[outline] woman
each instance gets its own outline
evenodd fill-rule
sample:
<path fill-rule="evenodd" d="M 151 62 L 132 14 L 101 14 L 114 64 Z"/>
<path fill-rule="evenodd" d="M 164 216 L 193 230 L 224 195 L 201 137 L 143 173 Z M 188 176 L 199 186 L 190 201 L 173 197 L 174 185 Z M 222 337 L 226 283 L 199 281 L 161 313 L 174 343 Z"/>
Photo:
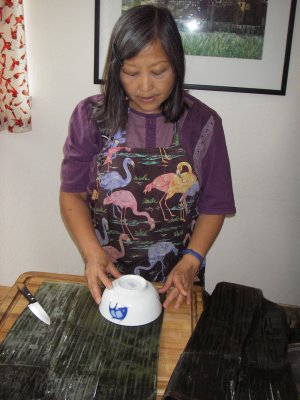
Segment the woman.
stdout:
<path fill-rule="evenodd" d="M 100 281 L 107 287 L 111 287 L 110 277 L 118 278 L 121 274 L 136 273 L 151 281 L 164 281 L 159 293 L 165 293 L 172 287 L 164 303 L 165 308 L 172 302 L 177 309 L 183 301 L 190 303 L 192 286 L 195 279 L 204 281 L 204 258 L 220 231 L 226 214 L 235 214 L 229 162 L 221 120 L 217 113 L 198 100 L 183 91 L 185 69 L 184 54 L 181 39 L 175 22 L 170 12 L 164 8 L 148 5 L 131 8 L 120 17 L 112 32 L 103 78 L 105 83 L 101 95 L 88 98 L 79 103 L 72 114 L 68 136 L 64 149 L 65 155 L 62 166 L 62 181 L 60 199 L 63 218 L 85 261 L 85 271 L 90 291 L 97 304 L 101 301 Z"/>

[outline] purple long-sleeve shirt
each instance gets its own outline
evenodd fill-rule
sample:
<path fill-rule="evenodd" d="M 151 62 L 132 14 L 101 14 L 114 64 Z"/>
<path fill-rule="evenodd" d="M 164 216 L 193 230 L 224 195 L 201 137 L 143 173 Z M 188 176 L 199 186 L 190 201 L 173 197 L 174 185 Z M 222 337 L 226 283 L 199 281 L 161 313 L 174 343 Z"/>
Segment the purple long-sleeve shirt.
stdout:
<path fill-rule="evenodd" d="M 199 213 L 212 214 L 232 214 L 236 212 L 233 193 L 230 166 L 221 118 L 216 112 L 197 99 L 185 93 L 185 100 L 189 107 L 181 117 L 179 123 L 181 142 L 187 154 L 190 163 L 194 166 L 200 185 L 200 193 L 198 207 Z M 71 116 L 68 135 L 64 147 L 64 157 L 61 170 L 61 191 L 68 192 L 86 192 L 91 193 L 96 183 L 97 168 L 96 163 L 97 156 L 101 150 L 103 144 L 100 129 L 92 117 L 92 102 L 100 100 L 100 95 L 84 99 L 77 105 Z M 132 147 L 167 147 L 171 145 L 173 132 L 173 123 L 166 123 L 162 114 L 145 114 L 132 110 L 128 116 L 128 122 L 125 146 Z"/>

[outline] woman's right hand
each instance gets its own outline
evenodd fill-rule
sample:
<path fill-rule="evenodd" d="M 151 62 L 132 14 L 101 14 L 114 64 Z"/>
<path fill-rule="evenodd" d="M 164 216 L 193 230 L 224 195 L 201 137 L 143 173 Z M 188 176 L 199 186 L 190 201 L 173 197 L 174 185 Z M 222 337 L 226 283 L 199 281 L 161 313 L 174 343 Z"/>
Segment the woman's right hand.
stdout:
<path fill-rule="evenodd" d="M 85 269 L 85 273 L 87 280 L 89 289 L 93 298 L 97 304 L 100 304 L 102 296 L 101 295 L 101 291 L 99 283 L 101 283 L 108 288 L 112 288 L 112 284 L 108 274 L 112 276 L 113 278 L 117 278 L 121 276 L 121 273 L 117 269 L 113 263 L 105 253 L 100 258 L 91 260 L 86 262 Z"/>
<path fill-rule="evenodd" d="M 99 243 L 95 233 L 89 209 L 86 202 L 87 192 L 76 193 L 60 192 L 60 199 L 61 211 L 64 222 L 77 246 L 85 262 L 85 274 L 87 278 L 89 290 L 96 303 L 99 304 L 101 299 L 100 281 L 106 287 L 111 288 L 112 284 L 108 276 L 109 273 L 113 278 L 121 277 L 120 273 Z"/>

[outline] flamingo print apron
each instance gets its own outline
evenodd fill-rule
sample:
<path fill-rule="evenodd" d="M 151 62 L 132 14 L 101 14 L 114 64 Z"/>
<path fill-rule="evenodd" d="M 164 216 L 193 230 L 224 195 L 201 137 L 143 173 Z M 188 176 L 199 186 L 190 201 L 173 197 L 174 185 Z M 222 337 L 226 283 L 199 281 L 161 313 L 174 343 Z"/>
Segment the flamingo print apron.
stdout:
<path fill-rule="evenodd" d="M 177 124 L 174 124 L 173 142 L 169 148 L 132 148 L 126 147 L 126 132 L 118 131 L 116 135 L 106 143 L 105 147 L 98 157 L 97 187 L 90 201 L 90 206 L 96 234 L 101 245 L 121 273 L 126 274 L 138 274 L 150 281 L 165 281 L 167 275 L 178 261 L 182 250 L 186 248 L 198 215 L 197 204 L 199 189 L 199 183 L 180 141 Z M 198 278 L 203 284 L 204 269 L 200 269 Z"/>

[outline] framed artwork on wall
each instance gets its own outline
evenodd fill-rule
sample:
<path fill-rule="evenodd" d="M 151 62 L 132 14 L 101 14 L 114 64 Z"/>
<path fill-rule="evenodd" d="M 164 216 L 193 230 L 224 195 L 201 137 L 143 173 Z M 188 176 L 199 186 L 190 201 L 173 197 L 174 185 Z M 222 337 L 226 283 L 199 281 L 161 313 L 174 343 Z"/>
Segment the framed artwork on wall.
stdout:
<path fill-rule="evenodd" d="M 282 95 L 286 94 L 289 64 L 297 0 L 199 0 L 195 1 L 171 0 L 167 2 L 160 0 L 147 1 L 157 5 L 167 5 L 174 17 L 182 38 L 186 60 L 186 68 L 185 89 L 237 92 Z M 98 84 L 102 82 L 101 78 L 107 51 L 110 35 L 114 25 L 122 13 L 127 9 L 146 2 L 133 0 L 95 0 L 94 78 L 94 83 Z"/>

